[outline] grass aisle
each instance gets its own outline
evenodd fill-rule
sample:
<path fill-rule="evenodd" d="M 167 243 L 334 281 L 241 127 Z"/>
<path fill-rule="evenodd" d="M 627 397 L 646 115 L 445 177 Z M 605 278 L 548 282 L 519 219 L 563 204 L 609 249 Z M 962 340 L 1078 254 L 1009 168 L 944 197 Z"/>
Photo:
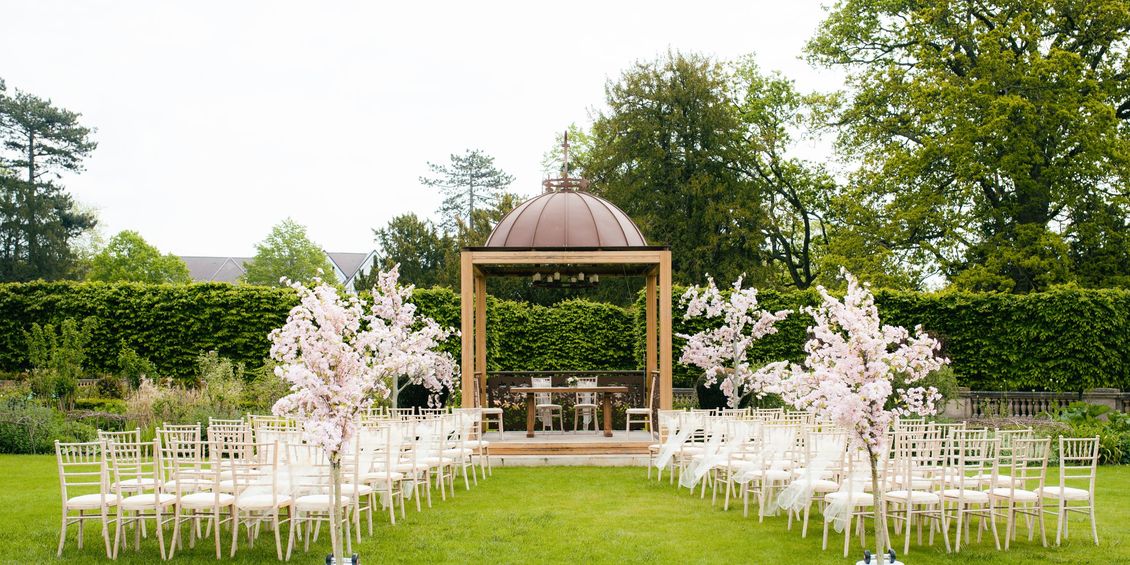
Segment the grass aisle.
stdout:
<path fill-rule="evenodd" d="M 742 519 L 740 509 L 723 512 L 688 492 L 646 480 L 641 468 L 497 468 L 493 477 L 467 492 L 459 484 L 456 499 L 440 502 L 436 496 L 433 509 L 418 513 L 410 506 L 407 519 L 392 528 L 379 513 L 374 537 L 364 536 L 359 548 L 363 563 L 659 563 L 847 563 L 838 550 L 843 538 L 833 538 L 829 551 L 821 552 L 819 515 L 815 513 L 808 539 L 801 539 L 797 527 L 787 532 L 784 518 Z M 0 563 L 53 563 L 59 523 L 59 493 L 53 456 L 0 456 Z M 1088 541 L 1083 524 L 1073 527 L 1073 538 L 1061 548 L 1044 548 L 1021 537 L 1008 553 L 994 551 L 990 538 L 960 553 L 962 563 L 1130 563 L 1130 467 L 1100 468 L 1099 493 L 1099 533 L 1102 544 L 1097 548 Z M 79 551 L 70 535 L 61 563 L 106 563 L 96 526 L 88 527 L 86 549 Z M 912 546 L 908 562 L 914 565 L 953 563 L 955 557 L 944 554 L 939 536 L 934 547 Z M 273 545 L 266 535 L 250 550 L 242 546 L 233 563 L 275 562 Z M 153 563 L 159 561 L 155 539 L 144 540 L 140 554 L 123 548 L 120 563 Z M 173 563 L 216 563 L 207 543 L 177 554 Z M 329 542 L 323 538 L 318 549 L 304 555 L 297 547 L 292 563 L 321 563 Z M 1049 538 L 1054 542 L 1054 523 L 1048 523 Z"/>

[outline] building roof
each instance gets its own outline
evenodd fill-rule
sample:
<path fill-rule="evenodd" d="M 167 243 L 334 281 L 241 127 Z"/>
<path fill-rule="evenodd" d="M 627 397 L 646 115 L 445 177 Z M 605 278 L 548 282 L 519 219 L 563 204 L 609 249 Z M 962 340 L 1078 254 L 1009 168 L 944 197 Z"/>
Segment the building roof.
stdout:
<path fill-rule="evenodd" d="M 604 248 L 647 247 L 647 242 L 637 226 L 626 213 L 607 200 L 580 190 L 565 189 L 541 194 L 518 205 L 499 221 L 485 244 L 485 248 Z"/>
<path fill-rule="evenodd" d="M 332 252 L 325 252 L 332 263 L 343 273 L 345 282 L 354 277 L 360 269 L 364 266 L 369 256 L 374 252 L 358 253 Z"/>
<path fill-rule="evenodd" d="M 252 259 L 248 257 L 220 257 L 198 256 L 180 256 L 188 267 L 192 280 L 196 282 L 228 282 L 233 283 L 238 282 L 245 272 L 244 264 Z"/>

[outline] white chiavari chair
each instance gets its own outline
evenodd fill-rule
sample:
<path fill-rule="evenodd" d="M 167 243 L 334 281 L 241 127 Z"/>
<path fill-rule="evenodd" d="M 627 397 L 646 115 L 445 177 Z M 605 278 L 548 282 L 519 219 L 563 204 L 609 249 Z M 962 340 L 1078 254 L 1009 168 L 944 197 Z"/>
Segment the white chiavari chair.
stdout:
<path fill-rule="evenodd" d="M 985 528 L 990 527 L 999 550 L 999 543 L 995 522 L 992 518 L 989 495 L 982 490 L 989 484 L 996 461 L 996 438 L 988 438 L 988 431 L 984 429 L 960 429 L 951 431 L 949 455 L 950 465 L 946 480 L 946 487 L 941 492 L 943 503 L 947 508 L 947 521 L 956 522 L 956 533 L 954 543 L 954 552 L 960 552 L 963 537 L 968 544 L 969 535 L 969 525 L 973 518 L 978 518 L 978 542 Z"/>
<path fill-rule="evenodd" d="M 793 469 L 793 480 L 783 489 L 778 497 L 778 505 L 788 511 L 788 526 L 790 530 L 794 516 L 802 519 L 802 537 L 806 537 L 811 508 L 814 498 L 823 501 L 825 495 L 838 491 L 840 486 L 838 480 L 843 471 L 844 462 L 847 446 L 847 435 L 844 431 L 831 428 L 817 431 L 814 427 L 805 434 L 803 467 Z"/>
<path fill-rule="evenodd" d="M 1059 477 L 1057 486 L 1044 486 L 1040 491 L 1042 497 L 1053 500 L 1057 522 L 1056 539 L 1057 546 L 1068 537 L 1068 523 L 1071 512 L 1089 516 L 1094 544 L 1099 545 L 1095 515 L 1095 488 L 1097 468 L 1099 457 L 1100 437 L 1091 438 L 1059 438 Z M 1053 512 L 1049 507 L 1048 512 Z"/>
<path fill-rule="evenodd" d="M 658 436 L 658 442 L 648 446 L 649 457 L 648 472 L 648 479 L 651 479 L 652 468 L 655 464 L 660 452 L 664 445 L 671 436 L 672 430 L 677 428 L 676 423 L 682 410 L 658 410 L 658 424 L 657 428 Z M 662 466 L 657 469 L 657 480 L 661 481 L 663 468 Z"/>
<path fill-rule="evenodd" d="M 110 491 L 105 450 L 106 446 L 104 441 L 69 443 L 55 442 L 55 446 L 62 500 L 61 527 L 57 556 L 61 556 L 65 543 L 67 530 L 70 525 L 77 525 L 77 547 L 82 550 L 84 539 L 84 528 L 86 520 L 99 520 L 107 558 L 113 557 L 109 533 L 110 525 L 116 522 L 110 511 L 118 505 L 118 496 Z"/>
<path fill-rule="evenodd" d="M 917 519 L 917 531 L 918 543 L 922 544 L 922 522 L 928 520 L 929 542 L 933 543 L 935 529 L 941 530 L 945 547 L 949 552 L 948 528 L 944 527 L 943 507 L 941 494 L 934 488 L 942 483 L 945 474 L 943 441 L 939 432 L 927 429 L 915 432 L 899 431 L 894 434 L 894 452 L 888 468 L 888 480 L 883 497 L 887 519 L 905 528 L 903 553 L 909 553 L 911 535 Z"/>
<path fill-rule="evenodd" d="M 158 442 L 131 442 L 111 440 L 105 442 L 110 456 L 108 460 L 113 492 L 118 501 L 115 534 L 113 544 L 113 559 L 117 556 L 120 547 L 122 530 L 127 525 L 133 525 L 135 532 L 135 549 L 140 550 L 143 524 L 150 519 L 154 520 L 156 534 L 162 560 L 167 559 L 164 537 L 164 527 L 173 517 L 168 511 L 175 502 L 175 495 L 162 492 L 158 478 L 160 471 Z"/>
<path fill-rule="evenodd" d="M 475 451 L 469 444 L 474 436 L 478 414 L 463 412 L 459 412 L 444 416 L 449 420 L 450 430 L 448 437 L 448 444 L 443 452 L 445 456 L 452 459 L 454 467 L 453 473 L 458 471 L 462 475 L 466 490 L 470 491 L 470 482 L 467 471 L 469 467 L 475 484 L 478 484 L 476 472 L 473 459 Z"/>
<path fill-rule="evenodd" d="M 484 439 L 483 425 L 486 420 L 481 408 L 460 408 L 453 411 L 457 414 L 461 414 L 463 418 L 470 418 L 470 433 L 464 441 L 464 446 L 472 451 L 472 464 L 477 459 L 480 472 L 484 478 L 493 473 L 490 455 L 490 442 Z M 464 421 L 464 426 L 469 425 Z"/>
<path fill-rule="evenodd" d="M 848 556 L 853 523 L 859 534 L 862 547 L 867 549 L 865 519 L 875 517 L 874 495 L 866 489 L 872 488 L 872 482 L 869 456 L 864 450 L 849 448 L 845 461 L 845 471 L 838 491 L 825 495 L 823 542 L 822 548 L 826 550 L 828 546 L 829 526 L 844 533 L 843 554 L 845 558 Z M 876 464 L 880 469 L 885 467 L 886 449 L 882 451 Z M 887 526 L 876 520 L 876 528 Z"/>
<path fill-rule="evenodd" d="M 230 476 L 230 491 L 235 497 L 232 507 L 232 540 L 230 556 L 234 557 L 238 546 L 239 529 L 242 524 L 247 531 L 249 542 L 260 522 L 269 521 L 274 534 L 277 558 L 283 560 L 283 555 L 280 531 L 283 524 L 292 519 L 290 511 L 287 518 L 282 518 L 283 509 L 292 509 L 293 499 L 289 491 L 290 485 L 289 469 L 280 470 L 284 447 L 276 442 L 260 444 L 250 443 L 223 443 L 216 439 L 209 439 L 209 447 L 213 464 L 222 470 L 223 476 Z"/>
<path fill-rule="evenodd" d="M 303 534 L 303 550 L 308 553 L 312 535 L 316 541 L 317 525 L 324 523 L 332 526 L 331 513 L 336 513 L 336 518 L 342 524 L 344 531 L 343 541 L 347 552 L 351 552 L 352 538 L 350 511 L 352 498 L 343 494 L 335 499 L 332 489 L 332 465 L 321 447 L 308 444 L 291 444 L 286 447 L 289 453 L 288 479 L 293 502 L 286 557 L 288 561 L 293 551 L 297 531 L 301 530 Z M 331 535 L 336 535 L 336 528 L 330 527 Z"/>
<path fill-rule="evenodd" d="M 1010 477 L 1003 479 L 995 476 L 990 485 L 998 485 L 987 490 L 993 510 L 994 517 L 1003 515 L 1006 523 L 1004 549 L 1008 550 L 1016 532 L 1016 518 L 1018 514 L 1027 518 L 1029 541 L 1034 537 L 1032 518 L 1038 523 L 1042 546 L 1047 547 L 1044 519 L 1042 490 L 1045 486 L 1046 471 L 1050 448 L 1050 439 L 1013 438 L 1011 442 L 1008 466 Z"/>
<path fill-rule="evenodd" d="M 388 508 L 391 523 L 395 526 L 396 520 L 395 506 L 398 499 L 402 518 L 404 514 L 404 490 L 405 474 L 397 470 L 401 462 L 401 454 L 404 443 L 405 424 L 399 421 L 390 421 L 376 428 L 368 428 L 362 431 L 363 442 L 374 449 L 371 468 L 361 479 L 371 485 L 381 496 L 382 504 Z"/>
<path fill-rule="evenodd" d="M 221 559 L 221 524 L 231 522 L 232 509 L 235 499 L 234 495 L 221 490 L 221 468 L 215 461 L 205 461 L 202 442 L 198 433 L 195 438 L 187 434 L 183 437 L 171 434 L 163 439 L 162 448 L 165 457 L 171 458 L 170 478 L 165 487 L 166 492 L 171 492 L 175 497 L 173 516 L 173 532 L 169 550 L 170 559 L 174 554 L 178 545 L 183 548 L 180 532 L 182 523 L 190 520 L 189 547 L 195 547 L 196 538 L 201 535 L 200 521 L 204 519 L 213 530 L 215 552 L 217 559 Z M 216 450 L 210 450 L 212 459 L 216 458 Z"/>
<path fill-rule="evenodd" d="M 372 447 L 362 442 L 362 434 L 359 430 L 342 456 L 341 487 L 343 496 L 348 497 L 350 502 L 350 513 L 353 523 L 353 530 L 357 541 L 360 542 L 361 530 L 360 523 L 361 515 L 365 513 L 367 517 L 369 536 L 373 531 L 373 518 L 372 513 L 375 500 L 375 489 L 363 479 L 371 470 L 375 452 Z"/>

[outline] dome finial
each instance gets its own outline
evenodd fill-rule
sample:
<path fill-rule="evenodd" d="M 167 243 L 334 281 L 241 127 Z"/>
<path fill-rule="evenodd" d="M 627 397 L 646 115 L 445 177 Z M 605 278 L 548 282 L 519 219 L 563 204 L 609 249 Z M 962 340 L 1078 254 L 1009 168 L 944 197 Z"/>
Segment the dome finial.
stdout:
<path fill-rule="evenodd" d="M 563 149 L 563 161 L 561 177 L 554 179 L 547 179 L 542 183 L 546 193 L 564 190 L 587 190 L 589 183 L 588 179 L 580 178 L 573 178 L 569 176 L 569 152 L 568 131 L 564 131 L 562 147 Z"/>

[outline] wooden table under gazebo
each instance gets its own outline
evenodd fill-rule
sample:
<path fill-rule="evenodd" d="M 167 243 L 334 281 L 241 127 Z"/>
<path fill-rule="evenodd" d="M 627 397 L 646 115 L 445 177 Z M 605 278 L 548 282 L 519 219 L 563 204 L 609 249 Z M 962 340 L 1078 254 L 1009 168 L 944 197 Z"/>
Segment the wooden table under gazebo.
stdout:
<path fill-rule="evenodd" d="M 598 285 L 601 276 L 644 276 L 646 281 L 645 342 L 645 383 L 647 399 L 658 392 L 656 408 L 670 409 L 672 405 L 672 282 L 670 249 L 664 246 L 649 246 L 634 222 L 615 205 L 586 191 L 587 181 L 570 177 L 544 181 L 545 192 L 520 204 L 499 221 L 483 247 L 464 247 L 461 254 L 462 403 L 464 407 L 479 407 L 487 397 L 486 312 L 487 279 L 492 276 L 527 277 L 540 286 L 571 288 Z M 603 395 L 605 436 L 611 436 L 610 394 L 627 392 L 627 387 L 605 387 L 592 390 Z M 512 393 L 526 392 L 528 406 L 533 402 L 533 394 L 542 390 L 515 386 L 510 389 Z M 587 392 L 578 388 L 548 387 L 545 392 L 564 393 Z M 533 436 L 533 415 L 528 411 L 527 436 Z M 652 390 L 652 381 L 657 379 L 658 391 Z"/>

